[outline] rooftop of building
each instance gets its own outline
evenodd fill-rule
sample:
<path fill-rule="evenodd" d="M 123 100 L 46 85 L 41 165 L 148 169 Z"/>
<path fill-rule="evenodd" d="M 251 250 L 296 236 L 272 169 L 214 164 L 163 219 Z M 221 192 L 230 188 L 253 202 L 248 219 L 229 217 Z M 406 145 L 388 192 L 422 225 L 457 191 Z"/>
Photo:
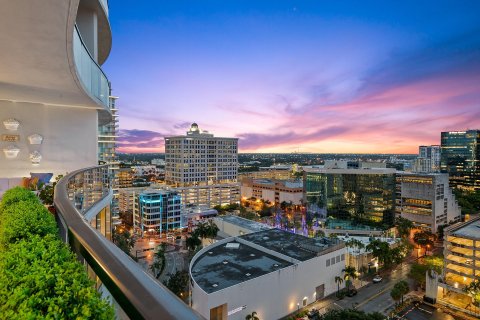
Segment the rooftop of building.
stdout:
<path fill-rule="evenodd" d="M 341 235 L 337 236 L 338 239 L 347 242 L 353 239 L 360 241 L 363 245 L 364 246 L 363 248 L 353 247 L 347 247 L 347 251 L 349 254 L 356 255 L 363 254 L 370 251 L 366 249 L 366 245 L 370 244 L 371 240 L 375 239 L 379 240 L 383 242 L 387 242 L 390 246 L 392 246 L 401 241 L 401 238 L 376 237 L 362 236 L 353 236 L 346 234 L 348 235 Z"/>
<path fill-rule="evenodd" d="M 200 287 L 207 293 L 211 293 L 266 274 L 285 267 L 292 265 L 292 263 L 264 252 L 256 249 L 246 244 L 235 241 L 233 237 L 231 242 L 215 246 L 214 245 L 197 259 L 192 266 L 192 276 Z"/>
<path fill-rule="evenodd" d="M 344 243 L 340 240 L 323 238 L 314 239 L 277 229 L 267 230 L 227 239 L 225 243 L 214 244 L 196 258 L 191 268 L 192 276 L 196 282 L 205 292 L 210 293 L 250 280 L 292 265 L 297 261 L 305 261 L 321 255 L 322 252 L 327 253 L 333 250 L 343 248 Z"/>
<path fill-rule="evenodd" d="M 265 224 L 254 221 L 236 216 L 232 215 L 228 215 L 224 216 L 220 216 L 215 218 L 233 224 L 242 228 L 250 230 L 253 232 L 268 230 L 272 229 L 271 227 Z"/>
<path fill-rule="evenodd" d="M 340 243 L 336 239 L 318 238 L 315 239 L 306 237 L 300 235 L 277 229 L 271 229 L 263 231 L 240 236 L 240 238 L 281 254 L 300 261 L 305 261 L 313 258 L 319 255 L 319 253 Z"/>
<path fill-rule="evenodd" d="M 396 170 L 393 168 L 334 168 L 328 169 L 320 167 L 304 167 L 304 171 L 308 173 L 313 173 L 336 174 L 395 174 Z"/>
<path fill-rule="evenodd" d="M 450 234 L 457 237 L 462 237 L 472 239 L 480 240 L 480 218 L 478 218 L 464 223 L 457 226 L 453 226 L 449 227 L 450 231 Z"/>

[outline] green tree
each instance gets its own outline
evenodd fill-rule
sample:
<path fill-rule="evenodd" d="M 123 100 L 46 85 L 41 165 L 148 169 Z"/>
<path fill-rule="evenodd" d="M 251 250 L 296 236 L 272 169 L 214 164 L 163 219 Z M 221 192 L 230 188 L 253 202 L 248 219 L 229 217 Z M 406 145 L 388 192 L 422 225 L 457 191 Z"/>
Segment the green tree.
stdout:
<path fill-rule="evenodd" d="M 340 294 L 340 286 L 343 282 L 343 278 L 339 276 L 336 276 L 335 279 L 335 283 L 337 283 L 337 296 L 341 295 Z"/>
<path fill-rule="evenodd" d="M 157 280 L 163 271 L 165 266 L 165 259 L 166 261 L 165 254 L 166 245 L 167 244 L 163 243 L 158 246 L 156 251 L 154 255 L 154 261 L 151 266 L 150 268 Z"/>
<path fill-rule="evenodd" d="M 392 262 L 392 256 L 388 242 L 384 242 L 377 239 L 370 241 L 370 243 L 365 248 L 371 252 L 372 252 L 373 257 L 377 258 L 380 264 L 387 268 L 391 266 Z"/>
<path fill-rule="evenodd" d="M 186 239 L 186 246 L 188 250 L 193 252 L 194 251 L 201 245 L 201 241 L 196 233 L 193 233 L 191 236 Z"/>
<path fill-rule="evenodd" d="M 478 277 L 463 289 L 472 299 L 472 303 L 477 307 L 480 307 L 480 277 Z"/>
<path fill-rule="evenodd" d="M 391 291 L 390 294 L 392 298 L 395 301 L 396 305 L 401 298 L 402 296 L 402 294 L 399 288 L 395 286 L 394 286 Z"/>
<path fill-rule="evenodd" d="M 344 272 L 344 278 L 346 282 L 345 282 L 347 287 L 347 291 L 350 291 L 350 285 L 352 284 L 353 280 L 357 278 L 356 270 L 355 268 L 351 266 L 347 266 L 341 271 Z"/>
<path fill-rule="evenodd" d="M 50 206 L 53 205 L 54 191 L 56 185 L 61 178 L 63 178 L 63 175 L 58 175 L 53 183 L 45 185 L 40 191 L 38 195 L 38 196 L 43 203 Z"/>
<path fill-rule="evenodd" d="M 362 311 L 354 309 L 341 309 L 343 310 L 330 309 L 324 314 L 320 316 L 320 320 L 337 320 L 341 319 L 350 320 L 384 320 L 385 316 L 382 314 L 377 312 L 371 313 L 366 313 Z"/>
<path fill-rule="evenodd" d="M 433 248 L 434 245 L 435 235 L 428 231 L 421 231 L 414 234 L 413 240 L 417 245 L 425 248 L 425 255 L 428 248 Z"/>
<path fill-rule="evenodd" d="M 128 255 L 130 256 L 131 254 L 131 249 L 134 247 L 135 243 L 135 239 L 133 238 L 128 230 L 126 230 L 123 232 L 118 232 L 114 230 L 112 234 L 112 238 L 114 243 L 124 252 Z"/>
<path fill-rule="evenodd" d="M 392 290 L 391 295 L 394 300 L 396 300 L 392 293 L 396 294 L 395 295 L 399 294 L 403 305 L 403 299 L 405 294 L 406 294 L 410 291 L 409 286 L 407 282 L 402 280 L 402 281 L 397 282 L 394 286 Z"/>
<path fill-rule="evenodd" d="M 410 234 L 411 228 L 412 230 L 414 226 L 412 221 L 409 220 L 401 217 L 398 217 L 395 222 L 397 230 L 401 238 L 406 239 Z"/>
<path fill-rule="evenodd" d="M 185 298 L 187 296 L 188 292 L 188 286 L 189 276 L 187 271 L 181 270 L 179 271 L 178 271 L 174 274 L 169 277 L 168 281 L 163 282 L 165 286 L 176 295 L 181 298 Z"/>
<path fill-rule="evenodd" d="M 255 311 L 251 312 L 253 313 L 247 315 L 245 318 L 247 320 L 259 320 L 261 319 L 257 316 L 257 312 Z"/>
<path fill-rule="evenodd" d="M 409 278 L 413 279 L 416 285 L 421 287 L 425 287 L 425 275 L 428 270 L 433 270 L 440 274 L 442 273 L 443 265 L 443 258 L 436 256 L 428 256 L 423 259 L 423 262 L 412 263 L 409 273 Z"/>

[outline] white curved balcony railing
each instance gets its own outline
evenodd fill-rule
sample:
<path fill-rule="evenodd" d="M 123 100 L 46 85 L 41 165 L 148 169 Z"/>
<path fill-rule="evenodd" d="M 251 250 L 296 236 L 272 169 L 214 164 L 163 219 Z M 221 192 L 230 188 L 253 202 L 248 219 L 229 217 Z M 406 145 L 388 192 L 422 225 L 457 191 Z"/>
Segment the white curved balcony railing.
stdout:
<path fill-rule="evenodd" d="M 90 95 L 93 98 L 107 109 L 109 109 L 109 101 L 110 85 L 108 80 L 102 69 L 95 61 L 88 50 L 82 39 L 79 31 L 76 25 L 75 25 L 73 37 L 73 47 L 74 59 L 78 75 L 85 89 Z"/>
<path fill-rule="evenodd" d="M 67 175 L 58 182 L 55 188 L 54 204 L 57 212 L 56 217 L 59 226 L 61 238 L 68 244 L 79 260 L 89 267 L 89 272 L 93 272 L 97 278 L 108 291 L 126 316 L 131 319 L 154 319 L 203 320 L 205 319 L 178 298 L 165 287 L 148 274 L 131 258 L 106 238 L 88 222 L 87 217 L 99 212 L 103 207 L 102 203 L 111 196 L 108 167 L 104 165 L 78 170 Z"/>
<path fill-rule="evenodd" d="M 100 3 L 103 8 L 106 15 L 108 17 L 109 12 L 108 9 L 109 11 L 108 4 L 108 0 L 99 0 Z"/>

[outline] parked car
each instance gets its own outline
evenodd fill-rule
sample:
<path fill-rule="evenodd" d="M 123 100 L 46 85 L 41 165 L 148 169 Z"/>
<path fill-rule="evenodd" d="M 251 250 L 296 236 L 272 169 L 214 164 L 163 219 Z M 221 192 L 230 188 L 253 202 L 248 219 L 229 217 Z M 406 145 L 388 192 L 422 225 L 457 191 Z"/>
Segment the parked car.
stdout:
<path fill-rule="evenodd" d="M 354 289 L 349 290 L 346 294 L 348 297 L 352 297 L 356 295 L 358 293 L 356 289 L 352 288 Z"/>
<path fill-rule="evenodd" d="M 373 283 L 378 283 L 382 281 L 384 279 L 379 275 L 377 273 L 373 279 Z"/>
<path fill-rule="evenodd" d="M 469 265 L 473 264 L 473 260 L 471 259 L 467 259 L 465 262 L 465 264 Z"/>
<path fill-rule="evenodd" d="M 308 319 L 311 320 L 316 320 L 320 319 L 320 314 L 318 310 L 314 308 L 312 308 L 307 314 Z"/>

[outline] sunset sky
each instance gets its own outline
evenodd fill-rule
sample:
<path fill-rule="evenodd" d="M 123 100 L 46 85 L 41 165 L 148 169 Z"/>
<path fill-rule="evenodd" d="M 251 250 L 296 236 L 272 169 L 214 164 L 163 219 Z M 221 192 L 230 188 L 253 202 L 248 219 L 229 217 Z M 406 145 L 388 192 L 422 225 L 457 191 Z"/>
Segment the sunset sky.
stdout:
<path fill-rule="evenodd" d="M 239 152 L 397 153 L 416 153 L 421 144 L 438 144 L 441 131 L 449 130 L 480 129 L 480 1 L 283 1 L 279 0 L 163 1 L 114 1 L 109 1 L 113 40 L 112 53 L 103 67 L 112 83 L 113 94 L 120 97 L 117 104 L 120 111 L 120 152 L 164 152 L 163 137 L 167 135 L 183 134 L 193 121 L 218 136 L 239 137 Z"/>

